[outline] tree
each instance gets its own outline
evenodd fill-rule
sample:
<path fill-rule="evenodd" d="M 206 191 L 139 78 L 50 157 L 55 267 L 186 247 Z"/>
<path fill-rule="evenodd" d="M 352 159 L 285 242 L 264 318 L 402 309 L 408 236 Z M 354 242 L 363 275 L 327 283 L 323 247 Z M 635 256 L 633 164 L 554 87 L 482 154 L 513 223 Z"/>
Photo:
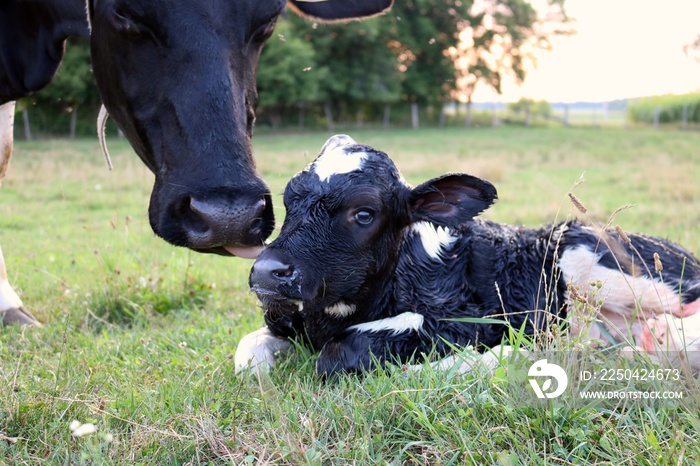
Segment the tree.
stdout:
<path fill-rule="evenodd" d="M 293 24 L 281 18 L 274 35 L 269 39 L 262 52 L 258 67 L 257 82 L 261 113 L 268 115 L 273 126 L 279 125 L 282 114 L 291 107 L 298 107 L 300 124 L 303 125 L 303 118 L 305 106 L 312 103 L 320 101 L 322 96 L 321 88 L 323 82 L 328 80 L 328 69 L 323 66 L 319 66 L 315 51 L 311 45 L 293 30 Z"/>
<path fill-rule="evenodd" d="M 391 104 L 401 101 L 411 103 L 416 127 L 418 105 L 435 105 L 456 98 L 471 104 L 471 97 L 477 85 L 482 82 L 500 92 L 502 77 L 512 74 L 519 83 L 526 78 L 526 64 L 533 60 L 532 53 L 535 49 L 549 47 L 549 35 L 563 33 L 567 19 L 563 9 L 563 0 L 549 0 L 547 11 L 538 11 L 526 0 L 405 0 L 396 3 L 390 12 L 377 18 L 339 25 L 314 23 L 294 16 L 281 19 L 277 29 L 286 39 L 288 48 L 284 51 L 274 37 L 263 53 L 259 69 L 260 106 L 281 109 L 302 98 L 309 102 L 323 101 L 326 118 L 331 127 L 333 111 L 342 119 L 353 113 L 360 124 L 366 110 L 375 110 L 383 106 L 385 117 Z M 302 84 L 294 77 L 301 67 L 314 75 L 319 88 Z M 296 96 L 300 88 L 306 95 Z"/>
<path fill-rule="evenodd" d="M 479 84 L 485 84 L 501 94 L 503 78 L 511 75 L 519 85 L 526 79 L 528 64 L 537 64 L 533 53 L 539 49 L 551 49 L 550 38 L 554 35 L 571 33 L 569 21 L 564 9 L 564 0 L 547 0 L 546 8 L 538 11 L 528 0 L 483 0 L 473 4 L 463 21 L 459 44 L 448 52 L 454 62 L 458 75 L 457 91 L 453 94 L 458 100 L 466 102 L 468 116 L 470 113 L 473 93 Z"/>
<path fill-rule="evenodd" d="M 550 118 L 552 114 L 552 110 L 550 104 L 545 100 L 536 101 L 529 98 L 521 98 L 520 100 L 514 103 L 510 103 L 508 106 L 509 111 L 517 114 L 524 113 L 524 124 L 529 127 L 531 123 L 531 116 L 534 115 L 540 116 L 546 118 Z"/>
<path fill-rule="evenodd" d="M 55 77 L 48 86 L 30 98 L 42 107 L 53 108 L 59 112 L 66 112 L 71 115 L 70 124 L 70 137 L 75 138 L 78 110 L 80 106 L 90 104 L 96 107 L 100 101 L 99 95 L 92 75 L 89 43 L 83 39 L 68 39 L 66 46 L 66 51 L 60 67 Z"/>
<path fill-rule="evenodd" d="M 418 127 L 417 112 L 419 104 L 430 104 L 442 102 L 455 90 L 456 78 L 454 63 L 447 52 L 458 44 L 462 18 L 467 15 L 470 3 L 459 0 L 443 0 L 439 2 L 432 0 L 408 0 L 395 3 L 391 12 L 386 16 L 387 46 L 395 53 L 399 70 L 403 73 L 402 86 L 402 100 L 411 102 L 413 126 Z"/>
<path fill-rule="evenodd" d="M 305 39 L 316 51 L 318 63 L 324 65 L 327 71 L 327 78 L 322 87 L 325 103 L 326 117 L 330 119 L 331 107 L 338 111 L 341 118 L 354 113 L 360 125 L 367 106 L 380 105 L 397 101 L 400 95 L 402 76 L 398 70 L 393 52 L 387 47 L 384 33 L 383 17 L 357 22 L 347 23 L 340 25 L 311 23 L 299 18 L 290 18 L 295 26 L 295 33 Z"/>
<path fill-rule="evenodd" d="M 694 60 L 700 63 L 700 34 L 693 43 L 688 44 L 683 47 L 685 54 L 690 57 L 694 58 Z"/>

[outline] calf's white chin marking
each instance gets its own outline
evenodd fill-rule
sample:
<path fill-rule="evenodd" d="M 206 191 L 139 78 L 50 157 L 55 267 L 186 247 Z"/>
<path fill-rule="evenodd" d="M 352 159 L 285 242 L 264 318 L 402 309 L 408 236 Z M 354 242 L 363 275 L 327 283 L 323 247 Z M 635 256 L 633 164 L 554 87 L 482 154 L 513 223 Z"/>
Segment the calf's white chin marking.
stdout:
<path fill-rule="evenodd" d="M 255 372 L 266 372 L 275 365 L 275 353 L 288 350 L 291 346 L 291 341 L 274 336 L 266 326 L 262 328 L 243 337 L 239 343 L 234 357 L 236 373 L 248 369 L 252 370 Z"/>
<path fill-rule="evenodd" d="M 334 317 L 341 318 L 346 317 L 352 314 L 356 311 L 356 305 L 349 305 L 341 301 L 340 301 L 330 306 L 325 308 L 324 311 L 326 314 Z"/>
<path fill-rule="evenodd" d="M 337 135 L 332 137 L 327 141 L 322 149 L 318 158 L 310 165 L 310 170 L 317 175 L 322 182 L 328 181 L 333 175 L 349 173 L 355 171 L 362 170 L 363 162 L 367 155 L 365 152 L 347 152 L 347 147 L 356 143 L 353 139 L 345 135 Z"/>
<path fill-rule="evenodd" d="M 362 332 L 369 332 L 392 331 L 394 335 L 408 331 L 418 331 L 422 328 L 424 320 L 424 316 L 418 313 L 406 312 L 396 316 L 377 320 L 359 324 L 350 327 L 351 330 L 356 330 Z"/>
<path fill-rule="evenodd" d="M 411 227 L 412 231 L 416 233 L 420 238 L 424 249 L 430 258 L 437 260 L 441 260 L 441 254 L 447 249 L 456 241 L 458 237 L 453 235 L 449 228 L 435 225 L 429 222 L 416 222 Z"/>

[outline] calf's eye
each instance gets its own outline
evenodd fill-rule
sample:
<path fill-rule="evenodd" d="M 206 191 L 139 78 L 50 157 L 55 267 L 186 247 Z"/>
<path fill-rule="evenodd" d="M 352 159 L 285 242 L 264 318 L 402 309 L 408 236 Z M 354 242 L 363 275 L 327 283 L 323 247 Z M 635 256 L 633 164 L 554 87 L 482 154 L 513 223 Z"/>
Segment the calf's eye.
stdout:
<path fill-rule="evenodd" d="M 354 216 L 354 217 L 357 222 L 358 223 L 362 225 L 368 225 L 373 221 L 374 217 L 374 213 L 370 210 L 359 210 Z"/>

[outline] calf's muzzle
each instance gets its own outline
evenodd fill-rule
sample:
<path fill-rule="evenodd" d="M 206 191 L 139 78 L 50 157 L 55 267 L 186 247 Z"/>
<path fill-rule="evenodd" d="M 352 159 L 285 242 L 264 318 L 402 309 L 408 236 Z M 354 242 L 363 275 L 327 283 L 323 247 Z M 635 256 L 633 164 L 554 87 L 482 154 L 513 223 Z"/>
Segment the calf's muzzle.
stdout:
<path fill-rule="evenodd" d="M 279 300 L 301 300 L 301 275 L 300 270 L 276 254 L 274 250 L 266 249 L 258 258 L 252 267 L 249 282 L 252 291 L 256 293 L 260 299 L 269 298 Z"/>

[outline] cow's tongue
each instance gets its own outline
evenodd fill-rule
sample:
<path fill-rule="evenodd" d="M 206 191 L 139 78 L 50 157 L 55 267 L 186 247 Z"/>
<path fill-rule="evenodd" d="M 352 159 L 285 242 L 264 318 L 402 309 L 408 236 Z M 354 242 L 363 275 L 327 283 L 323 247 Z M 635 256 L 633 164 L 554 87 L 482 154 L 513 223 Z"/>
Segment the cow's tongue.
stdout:
<path fill-rule="evenodd" d="M 231 254 L 238 257 L 249 259 L 255 259 L 261 253 L 265 246 L 244 247 L 228 246 L 223 247 Z"/>

